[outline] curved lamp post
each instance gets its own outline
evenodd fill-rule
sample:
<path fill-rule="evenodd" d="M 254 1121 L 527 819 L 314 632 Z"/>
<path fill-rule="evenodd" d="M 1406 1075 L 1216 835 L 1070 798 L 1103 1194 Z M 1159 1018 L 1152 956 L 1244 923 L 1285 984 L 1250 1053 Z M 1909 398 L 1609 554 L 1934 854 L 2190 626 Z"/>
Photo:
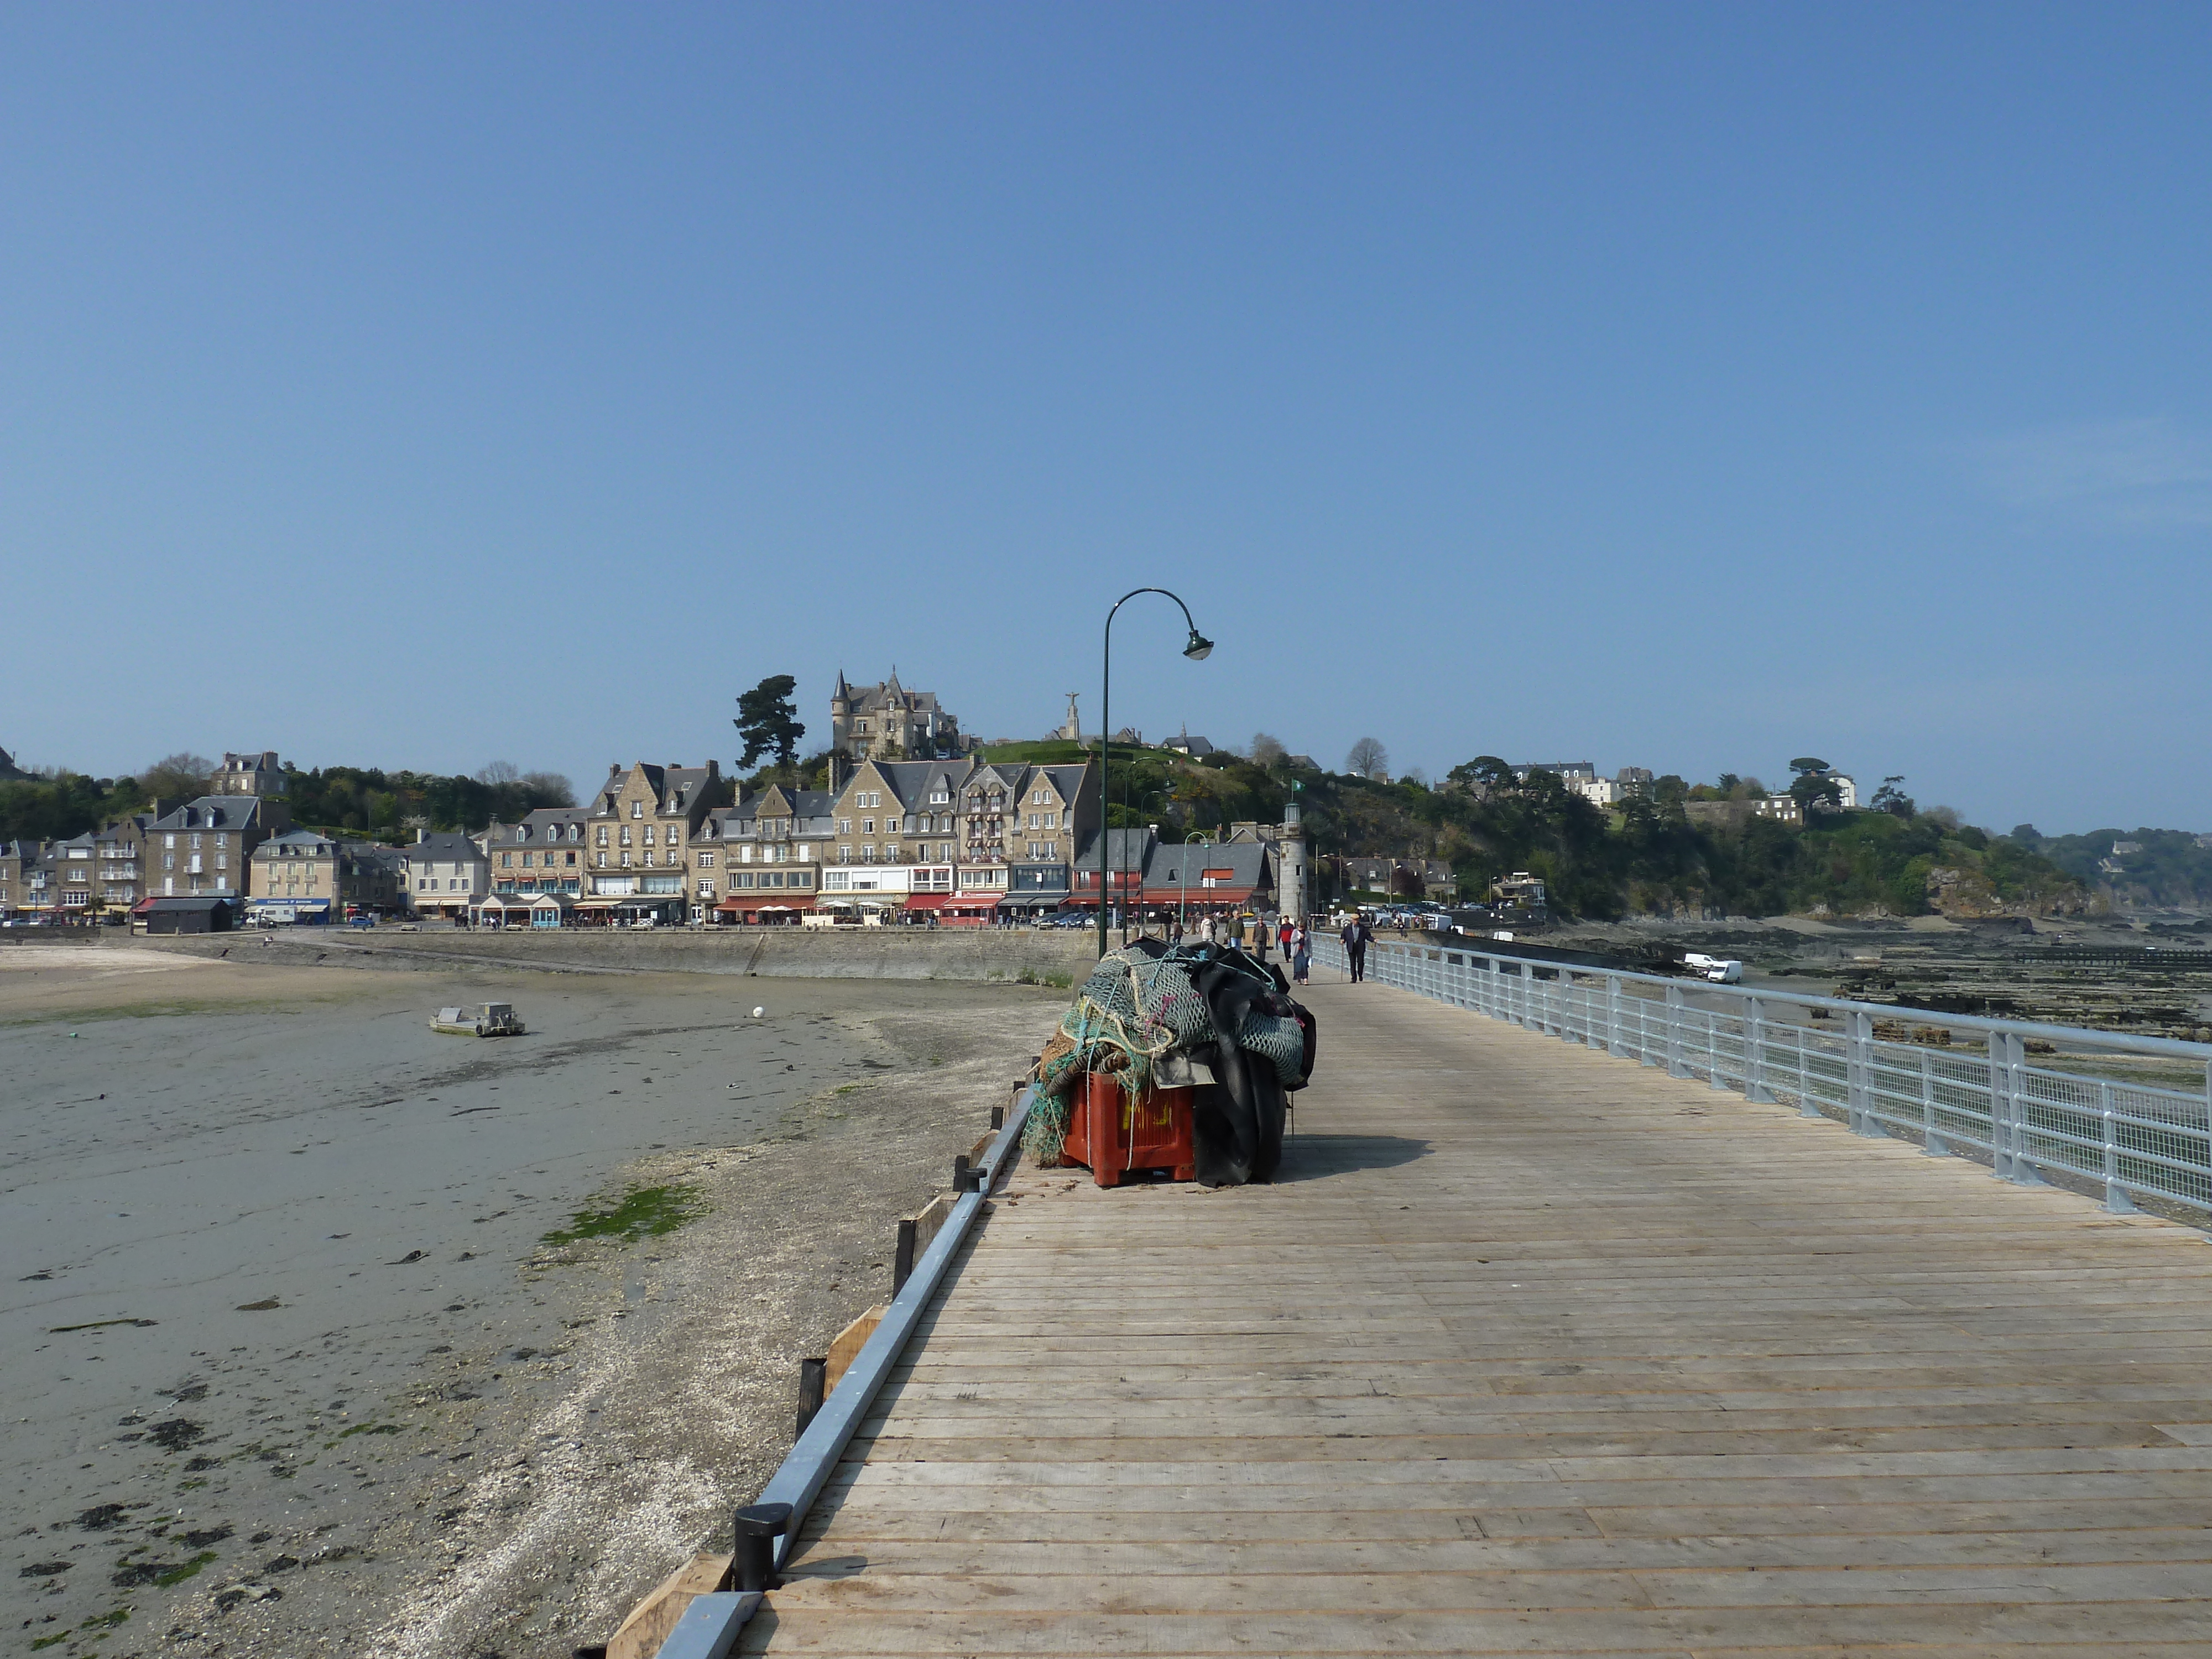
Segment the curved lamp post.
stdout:
<path fill-rule="evenodd" d="M 1182 890 L 1179 900 L 1177 927 L 1178 939 L 1185 929 L 1188 893 L 1188 849 L 1190 843 L 1210 844 L 1210 839 L 1202 831 L 1193 830 L 1187 832 L 1184 841 L 1185 853 L 1178 863 Z"/>
<path fill-rule="evenodd" d="M 1174 600 L 1183 613 L 1188 632 L 1183 655 L 1193 661 L 1206 659 L 1214 645 L 1197 631 L 1186 605 L 1168 589 L 1142 586 L 1126 594 L 1110 608 L 1105 623 L 1102 665 L 1101 733 L 1101 826 L 1099 845 L 1100 900 L 1098 916 L 1098 954 L 1103 957 L 1108 951 L 1108 906 L 1109 902 L 1111 860 L 1108 806 L 1110 802 L 1110 655 L 1111 631 L 1115 613 L 1130 599 L 1142 593 L 1159 593 Z"/>

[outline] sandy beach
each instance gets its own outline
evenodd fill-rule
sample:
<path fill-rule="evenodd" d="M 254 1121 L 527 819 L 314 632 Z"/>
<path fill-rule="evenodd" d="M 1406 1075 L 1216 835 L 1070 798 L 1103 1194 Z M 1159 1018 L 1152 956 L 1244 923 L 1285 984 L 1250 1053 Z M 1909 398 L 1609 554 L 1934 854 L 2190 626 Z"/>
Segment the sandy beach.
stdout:
<path fill-rule="evenodd" d="M 42 944 L 0 951 L 0 1257 L 8 1263 L 0 1333 L 10 1622 L 20 1651 L 281 1656 L 319 1651 L 526 1658 L 603 1638 L 632 1601 L 752 1494 L 789 1444 L 797 1361 L 888 1289 L 892 1223 L 935 1191 L 1046 1032 L 1066 993 L 1012 985 L 753 980 L 708 975 L 557 975 L 512 969 L 385 972 Z M 426 1017 L 444 1002 L 512 1001 L 530 1033 L 489 1042 L 434 1035 Z"/>

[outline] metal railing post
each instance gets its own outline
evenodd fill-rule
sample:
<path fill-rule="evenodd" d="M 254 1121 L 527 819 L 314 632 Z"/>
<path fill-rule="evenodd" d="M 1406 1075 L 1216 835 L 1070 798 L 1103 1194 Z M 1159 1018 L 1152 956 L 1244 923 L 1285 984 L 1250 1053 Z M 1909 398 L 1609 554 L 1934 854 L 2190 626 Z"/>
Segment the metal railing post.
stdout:
<path fill-rule="evenodd" d="M 1667 1028 L 1666 1041 L 1667 1068 L 1669 1077 L 1684 1078 L 1689 1075 L 1682 1054 L 1681 1018 L 1683 1001 L 1680 987 L 1671 983 L 1666 988 Z"/>
<path fill-rule="evenodd" d="M 1850 1128 L 1856 1133 L 1877 1139 L 1887 1133 L 1871 1111 L 1872 1032 L 1872 1013 L 1854 1011 L 1850 1017 L 1847 1054 L 1848 1099 L 1847 1114 Z"/>
<path fill-rule="evenodd" d="M 2004 1132 L 2001 1138 L 1993 1133 L 1992 1141 L 2004 1148 L 2001 1155 L 1993 1158 L 1993 1172 L 2016 1184 L 2041 1185 L 2041 1177 L 2026 1139 L 2027 1127 L 2022 1121 L 2019 1070 L 2024 1063 L 2024 1041 L 2014 1033 L 2000 1030 L 1990 1034 L 1992 1088 L 2003 1113 Z"/>
<path fill-rule="evenodd" d="M 1934 1067 L 1932 1056 L 1923 1050 L 1921 1058 L 1923 1150 L 1929 1156 L 1948 1156 L 1950 1150 L 1949 1144 L 1937 1126 L 1936 1113 L 1936 1105 L 1934 1091 Z"/>
<path fill-rule="evenodd" d="M 2121 1184 L 2113 1099 L 2113 1085 L 2102 1079 L 2098 1084 L 2101 1127 L 2103 1176 L 2106 1188 L 2105 1207 L 2109 1212 L 2124 1214 L 2135 1212 L 2137 1208 L 2126 1188 Z"/>
<path fill-rule="evenodd" d="M 1820 1118 L 1825 1116 L 1811 1088 L 1808 1041 L 1812 1033 L 1808 1025 L 1798 1027 L 1796 1039 L 1799 1111 L 1802 1118 Z"/>
<path fill-rule="evenodd" d="M 1745 1066 L 1744 1092 L 1747 1101 L 1758 1103 L 1773 1103 L 1775 1097 L 1765 1080 L 1765 1018 L 1763 1000 L 1755 995 L 1745 998 Z"/>
<path fill-rule="evenodd" d="M 1619 975 L 1608 975 L 1607 978 L 1607 1052 L 1615 1057 L 1624 1057 L 1620 1021 L 1622 988 Z"/>

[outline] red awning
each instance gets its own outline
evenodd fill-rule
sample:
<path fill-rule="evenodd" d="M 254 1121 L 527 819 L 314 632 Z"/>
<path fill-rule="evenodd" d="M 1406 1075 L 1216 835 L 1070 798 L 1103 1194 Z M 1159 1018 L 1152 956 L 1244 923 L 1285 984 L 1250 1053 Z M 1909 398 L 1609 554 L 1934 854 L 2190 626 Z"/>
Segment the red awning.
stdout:
<path fill-rule="evenodd" d="M 145 915 L 149 913 L 155 901 L 151 896 L 132 906 L 130 914 L 134 915 Z"/>
<path fill-rule="evenodd" d="M 927 911 L 939 909 L 953 902 L 954 896 L 948 893 L 918 893 L 908 896 L 904 906 L 908 910 Z"/>
<path fill-rule="evenodd" d="M 1002 892 L 994 892 L 961 894 L 951 896 L 945 907 L 951 910 L 980 912 L 996 909 L 1005 896 Z"/>

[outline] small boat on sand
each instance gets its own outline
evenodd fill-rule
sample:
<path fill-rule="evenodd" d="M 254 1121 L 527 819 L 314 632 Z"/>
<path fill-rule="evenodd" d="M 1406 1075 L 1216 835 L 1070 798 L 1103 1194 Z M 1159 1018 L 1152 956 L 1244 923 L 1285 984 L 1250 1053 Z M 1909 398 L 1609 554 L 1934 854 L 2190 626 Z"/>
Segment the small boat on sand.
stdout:
<path fill-rule="evenodd" d="M 521 1035 L 526 1028 L 509 1004 L 487 1003 L 472 1007 L 453 1006 L 441 1008 L 429 1022 L 432 1030 L 446 1034 L 485 1036 Z"/>

